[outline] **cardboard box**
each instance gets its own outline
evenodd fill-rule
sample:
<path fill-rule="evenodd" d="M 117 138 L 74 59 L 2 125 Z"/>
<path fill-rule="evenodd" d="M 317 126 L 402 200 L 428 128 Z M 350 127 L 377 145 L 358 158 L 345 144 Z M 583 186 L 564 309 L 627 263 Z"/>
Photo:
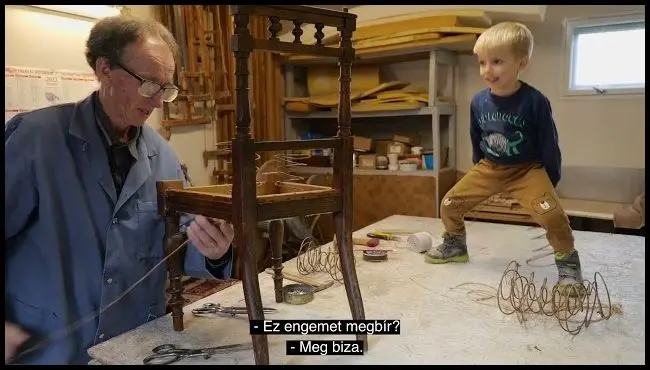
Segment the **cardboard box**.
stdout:
<path fill-rule="evenodd" d="M 360 168 L 371 169 L 375 169 L 376 167 L 376 154 L 363 154 L 358 156 L 358 167 Z"/>
<path fill-rule="evenodd" d="M 421 141 L 421 137 L 419 135 L 415 134 L 394 134 L 393 137 L 393 141 L 396 142 L 403 143 L 411 146 L 415 146 L 419 145 Z"/>
<path fill-rule="evenodd" d="M 388 154 L 388 146 L 394 141 L 388 140 L 375 140 L 375 153 L 378 155 L 384 155 L 384 156 Z"/>
<path fill-rule="evenodd" d="M 365 152 L 369 152 L 373 151 L 373 140 L 370 138 L 359 136 L 354 136 L 353 139 L 353 146 L 354 150 Z"/>
<path fill-rule="evenodd" d="M 388 148 L 387 153 L 390 154 L 397 154 L 400 156 L 402 156 L 408 153 L 410 153 L 410 146 L 406 144 L 399 142 L 393 142 L 388 145 Z"/>

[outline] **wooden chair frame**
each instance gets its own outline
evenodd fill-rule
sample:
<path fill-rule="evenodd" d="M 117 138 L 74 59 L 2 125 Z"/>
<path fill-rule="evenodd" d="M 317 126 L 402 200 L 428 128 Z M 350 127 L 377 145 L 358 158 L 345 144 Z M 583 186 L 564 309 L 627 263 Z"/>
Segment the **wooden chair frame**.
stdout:
<path fill-rule="evenodd" d="M 356 27 L 356 15 L 343 11 L 334 11 L 308 6 L 245 5 L 230 7 L 234 21 L 234 33 L 231 43 L 236 62 L 236 134 L 232 141 L 233 184 L 184 188 L 181 181 L 162 181 L 157 183 L 159 211 L 165 220 L 165 250 L 167 256 L 180 247 L 183 239 L 179 232 L 180 213 L 197 214 L 231 221 L 235 229 L 234 244 L 237 250 L 249 320 L 264 320 L 262 304 L 253 248 L 258 221 L 275 220 L 270 225 L 276 301 L 282 302 L 282 267 L 281 244 L 272 240 L 282 233 L 280 219 L 324 213 L 332 213 L 345 288 L 353 320 L 365 320 L 365 314 L 354 262 L 352 235 L 353 138 L 351 132 L 351 108 L 350 93 L 351 67 L 355 54 L 351 39 Z M 263 50 L 338 58 L 340 71 L 340 101 L 338 111 L 338 134 L 333 138 L 313 140 L 256 141 L 252 138 L 249 94 L 249 56 L 255 50 Z M 255 153 L 264 151 L 300 150 L 319 148 L 334 148 L 333 185 L 328 187 L 281 181 L 256 181 Z M 183 331 L 183 308 L 180 253 L 175 253 L 167 261 L 170 283 L 173 326 L 175 331 Z M 268 16 L 270 35 L 269 39 L 253 39 L 249 29 L 250 15 Z M 252 335 L 256 364 L 269 364 L 267 335 Z M 336 27 L 340 34 L 340 44 L 336 47 L 325 47 L 322 42 L 324 26 Z M 281 28 L 280 20 L 294 21 L 294 42 L 282 42 L 276 37 Z M 301 44 L 302 23 L 315 24 L 316 45 Z M 367 335 L 357 335 L 357 339 L 363 341 L 367 351 Z"/>

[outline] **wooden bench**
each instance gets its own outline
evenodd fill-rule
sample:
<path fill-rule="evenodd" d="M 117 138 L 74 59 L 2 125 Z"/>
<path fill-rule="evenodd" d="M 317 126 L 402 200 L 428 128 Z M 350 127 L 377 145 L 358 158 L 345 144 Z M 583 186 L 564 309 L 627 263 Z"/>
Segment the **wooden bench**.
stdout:
<path fill-rule="evenodd" d="M 615 211 L 624 206 L 624 203 L 606 202 L 577 199 L 560 198 L 560 202 L 568 216 L 573 217 L 602 220 L 613 221 Z M 520 208 L 509 209 L 504 207 L 493 207 L 486 205 L 480 205 L 474 210 L 468 213 L 467 217 L 499 221 L 506 221 L 526 223 L 532 223 L 534 222 L 528 213 L 524 210 Z"/>
<path fill-rule="evenodd" d="M 560 201 L 567 215 L 577 217 L 593 219 L 613 221 L 615 212 L 625 205 L 624 203 L 607 202 L 590 200 L 574 199 L 561 198 Z"/>
<path fill-rule="evenodd" d="M 645 169 L 633 168 L 619 168 L 563 166 L 563 177 L 557 189 L 561 204 L 569 217 L 573 228 L 577 230 L 612 232 L 635 233 L 619 230 L 614 227 L 614 213 L 627 204 L 631 204 L 645 186 Z M 481 204 L 466 215 L 467 219 L 501 222 L 528 225 L 536 225 L 528 213 L 520 206 L 510 208 L 485 204 Z"/>

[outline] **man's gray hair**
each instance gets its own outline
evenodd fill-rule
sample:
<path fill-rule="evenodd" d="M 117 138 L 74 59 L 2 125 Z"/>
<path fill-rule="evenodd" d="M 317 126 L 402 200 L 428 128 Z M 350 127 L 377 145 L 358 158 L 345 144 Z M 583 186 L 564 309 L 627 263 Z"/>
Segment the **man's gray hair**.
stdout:
<path fill-rule="evenodd" d="M 172 33 L 162 24 L 154 20 L 148 20 L 122 15 L 117 16 L 104 18 L 94 25 L 90 32 L 89 38 L 86 43 L 86 58 L 89 65 L 94 70 L 97 59 L 101 57 L 105 58 L 114 63 L 122 61 L 122 55 L 126 47 L 132 43 L 140 41 L 146 37 L 154 37 L 159 39 L 168 45 L 174 56 L 178 62 L 179 51 L 179 47 Z"/>

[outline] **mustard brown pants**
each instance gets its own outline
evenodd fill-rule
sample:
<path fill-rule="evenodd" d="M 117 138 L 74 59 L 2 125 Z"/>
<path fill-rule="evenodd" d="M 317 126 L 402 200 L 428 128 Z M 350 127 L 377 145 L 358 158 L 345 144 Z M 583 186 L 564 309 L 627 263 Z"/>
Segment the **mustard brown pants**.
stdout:
<path fill-rule="evenodd" d="M 552 184 L 542 164 L 512 165 L 498 165 L 486 159 L 482 159 L 446 194 L 441 203 L 440 213 L 442 221 L 447 233 L 453 235 L 465 235 L 464 215 L 493 194 L 506 193 L 516 199 L 530 214 L 534 221 L 546 230 L 546 236 L 551 246 L 555 252 L 570 252 L 574 250 L 574 241 L 569 220 L 562 207 Z"/>

